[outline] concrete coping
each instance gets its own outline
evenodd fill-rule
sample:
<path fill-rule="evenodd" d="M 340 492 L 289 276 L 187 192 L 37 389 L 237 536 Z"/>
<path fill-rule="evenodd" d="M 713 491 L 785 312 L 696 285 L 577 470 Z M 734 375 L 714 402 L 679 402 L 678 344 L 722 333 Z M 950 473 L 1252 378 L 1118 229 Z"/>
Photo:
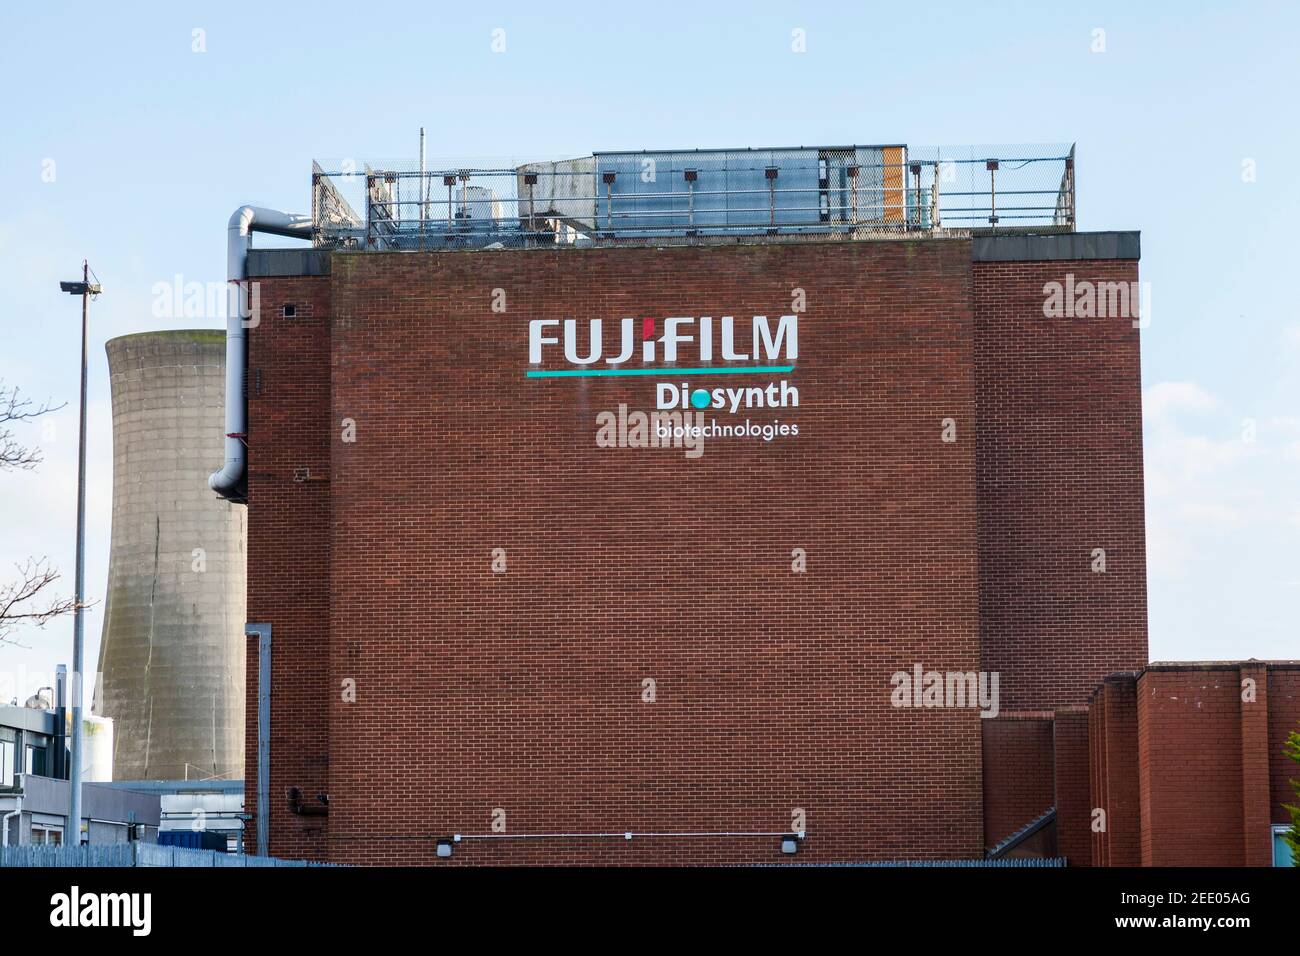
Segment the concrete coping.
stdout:
<path fill-rule="evenodd" d="M 977 236 L 972 238 L 972 262 L 1021 261 L 1096 260 L 1140 260 L 1140 233 L 1136 231 L 1108 231 L 1050 234 L 1036 234 Z"/>
<path fill-rule="evenodd" d="M 311 248 L 265 248 L 249 250 L 247 262 L 247 275 L 251 278 L 263 278 L 330 275 L 331 269 L 331 250 Z"/>

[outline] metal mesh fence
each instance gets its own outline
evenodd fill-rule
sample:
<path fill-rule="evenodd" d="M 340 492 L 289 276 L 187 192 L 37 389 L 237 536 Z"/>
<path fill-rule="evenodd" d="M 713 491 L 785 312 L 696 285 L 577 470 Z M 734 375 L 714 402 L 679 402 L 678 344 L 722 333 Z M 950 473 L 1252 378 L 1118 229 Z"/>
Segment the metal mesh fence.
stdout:
<path fill-rule="evenodd" d="M 0 847 L 0 868 L 97 867 L 321 867 L 327 864 L 188 848 L 133 842 L 128 843 L 54 846 L 34 845 Z"/>
<path fill-rule="evenodd" d="M 945 228 L 978 230 L 995 229 L 1013 230 L 1031 227 L 1052 227 L 1065 231 L 1074 230 L 1074 146 L 1070 144 L 1050 144 L 1033 146 L 1011 145 L 918 147 L 908 150 L 911 162 L 925 164 L 939 179 L 942 224 Z"/>
<path fill-rule="evenodd" d="M 887 145 L 733 150 L 605 152 L 579 158 L 541 161 L 439 162 L 422 169 L 416 161 L 313 163 L 313 215 L 317 245 L 378 250 L 419 250 L 627 244 L 684 244 L 836 238 L 850 239 L 991 231 L 1074 230 L 1074 159 L 1072 146 L 918 147 Z"/>

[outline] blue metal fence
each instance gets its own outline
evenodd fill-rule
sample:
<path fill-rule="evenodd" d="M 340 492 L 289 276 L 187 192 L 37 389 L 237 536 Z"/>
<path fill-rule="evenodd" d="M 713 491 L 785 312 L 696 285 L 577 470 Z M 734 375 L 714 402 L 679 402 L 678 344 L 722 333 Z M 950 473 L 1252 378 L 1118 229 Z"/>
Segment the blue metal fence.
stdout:
<path fill-rule="evenodd" d="M 16 846 L 0 847 L 0 867 L 94 867 L 99 868 L 122 867 L 311 867 L 329 865 L 316 863 L 198 849 L 133 842 L 127 843 L 72 846 Z"/>

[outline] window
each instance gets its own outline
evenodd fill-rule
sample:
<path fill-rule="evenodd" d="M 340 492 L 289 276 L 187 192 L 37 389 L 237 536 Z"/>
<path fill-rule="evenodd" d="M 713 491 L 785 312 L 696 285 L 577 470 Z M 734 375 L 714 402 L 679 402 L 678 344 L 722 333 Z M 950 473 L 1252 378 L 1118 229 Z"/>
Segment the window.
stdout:
<path fill-rule="evenodd" d="M 48 760 L 48 750 L 38 744 L 28 744 L 27 749 L 26 769 L 23 773 L 31 774 L 35 777 L 48 777 L 49 773 Z"/>
<path fill-rule="evenodd" d="M 47 776 L 46 761 L 46 748 L 42 746 L 27 745 L 25 757 L 25 773 L 38 776 Z"/>
<path fill-rule="evenodd" d="M 1293 866 L 1291 846 L 1284 840 L 1284 835 L 1289 831 L 1290 827 L 1281 825 L 1272 827 L 1273 841 L 1273 867 L 1289 867 Z"/>
<path fill-rule="evenodd" d="M 13 786 L 15 770 L 15 744 L 12 740 L 0 741 L 0 786 Z"/>
<path fill-rule="evenodd" d="M 57 846 L 62 844 L 62 828 L 39 826 L 33 826 L 31 833 L 31 842 L 35 845 L 52 845 Z"/>

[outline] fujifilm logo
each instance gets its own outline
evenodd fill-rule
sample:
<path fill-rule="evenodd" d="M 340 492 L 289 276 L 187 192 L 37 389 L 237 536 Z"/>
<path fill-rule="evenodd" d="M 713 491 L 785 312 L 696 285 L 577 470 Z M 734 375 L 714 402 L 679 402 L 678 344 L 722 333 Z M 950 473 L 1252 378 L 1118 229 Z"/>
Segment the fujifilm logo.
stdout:
<path fill-rule="evenodd" d="M 50 925 L 54 927 L 130 927 L 136 937 L 149 936 L 151 929 L 151 893 L 81 893 L 78 886 L 73 885 L 68 893 L 57 893 L 51 897 Z"/>
<path fill-rule="evenodd" d="M 793 313 L 771 321 L 765 316 L 755 316 L 747 323 L 737 321 L 734 316 L 670 317 L 662 319 L 662 330 L 654 318 L 641 319 L 625 318 L 607 324 L 598 318 L 581 323 L 573 319 L 542 319 L 529 321 L 529 364 L 541 365 L 548 346 L 562 346 L 565 362 L 580 369 L 596 366 L 622 366 L 639 353 L 641 366 L 652 366 L 658 363 L 692 363 L 706 366 L 712 362 L 794 363 L 798 356 L 798 319 Z"/>
<path fill-rule="evenodd" d="M 701 457 L 704 439 L 757 439 L 765 443 L 799 435 L 799 424 L 787 417 L 755 420 L 748 415 L 757 409 L 798 409 L 799 389 L 781 376 L 794 372 L 799 353 L 798 316 L 790 313 L 773 319 L 757 314 L 745 322 L 728 315 L 611 320 L 538 319 L 529 321 L 529 379 L 608 378 L 631 376 L 676 379 L 656 382 L 645 403 L 650 413 L 621 403 L 618 412 L 604 411 L 596 416 L 596 445 L 601 448 L 685 448 L 687 459 Z M 562 350 L 565 367 L 538 368 L 546 358 Z"/>

